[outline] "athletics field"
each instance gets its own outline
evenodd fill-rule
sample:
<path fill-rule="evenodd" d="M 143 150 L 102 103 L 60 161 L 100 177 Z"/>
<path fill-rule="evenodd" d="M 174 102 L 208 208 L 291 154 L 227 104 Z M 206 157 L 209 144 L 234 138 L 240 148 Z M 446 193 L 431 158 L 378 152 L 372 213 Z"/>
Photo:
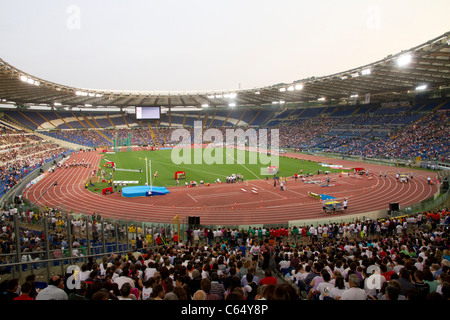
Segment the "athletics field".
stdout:
<path fill-rule="evenodd" d="M 107 153 L 102 156 L 97 174 L 99 178 L 103 170 L 105 183 L 100 182 L 88 188 L 92 191 L 97 192 L 108 186 L 108 182 L 133 181 L 128 186 L 144 185 L 146 183 L 156 186 L 172 187 L 177 185 L 174 172 L 185 171 L 185 179 L 179 179 L 179 185 L 184 186 L 186 182 L 194 181 L 213 184 L 219 179 L 224 184 L 228 175 L 242 176 L 245 181 L 273 178 L 274 174 L 269 174 L 267 168 L 275 163 L 278 168 L 277 178 L 292 177 L 297 173 L 310 174 L 317 174 L 318 170 L 334 172 L 341 172 L 343 169 L 332 169 L 311 161 L 286 157 L 281 154 L 278 158 L 242 150 L 219 148 L 212 151 L 204 148 L 199 150 L 189 149 L 180 152 L 173 150 L 138 151 L 129 151 L 113 153 Z M 206 158 L 211 155 L 216 159 L 214 163 L 209 164 Z M 106 166 L 108 162 L 115 162 L 115 170 Z M 203 157 L 201 163 L 197 163 L 196 157 L 201 153 Z M 184 160 L 180 164 L 181 156 Z M 182 152 L 188 152 L 188 156 Z M 157 177 L 153 176 L 157 171 Z"/>

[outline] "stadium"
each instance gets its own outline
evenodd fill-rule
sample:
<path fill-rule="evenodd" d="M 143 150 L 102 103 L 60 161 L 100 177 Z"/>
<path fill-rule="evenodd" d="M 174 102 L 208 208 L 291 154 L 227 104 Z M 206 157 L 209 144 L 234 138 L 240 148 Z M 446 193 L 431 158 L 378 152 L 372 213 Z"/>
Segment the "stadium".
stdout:
<path fill-rule="evenodd" d="M 1 258 L 2 294 L 13 299 L 24 295 L 41 300 L 57 299 L 55 287 L 63 288 L 59 294 L 61 298 L 156 300 L 256 300 L 338 300 L 343 296 L 351 300 L 415 299 L 419 300 L 448 299 L 450 281 L 448 244 L 448 179 L 450 167 L 450 31 L 370 63 L 336 73 L 248 89 L 189 91 L 160 91 L 92 89 L 64 84 L 29 73 L 0 58 L 0 93 L 1 167 L 0 202 L 2 209 Z M 373 274 L 383 281 L 384 287 L 370 287 Z M 33 287 L 34 295 L 18 288 L 18 283 Z M 367 270 L 374 265 L 383 272 L 371 273 Z M 330 296 L 333 287 L 340 290 L 336 295 Z"/>

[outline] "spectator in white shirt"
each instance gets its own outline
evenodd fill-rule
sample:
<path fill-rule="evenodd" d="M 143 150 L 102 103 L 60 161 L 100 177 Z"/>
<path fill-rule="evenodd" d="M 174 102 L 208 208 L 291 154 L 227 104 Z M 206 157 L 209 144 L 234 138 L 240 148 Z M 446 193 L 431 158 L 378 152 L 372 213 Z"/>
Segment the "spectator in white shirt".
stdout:
<path fill-rule="evenodd" d="M 366 292 L 358 286 L 360 281 L 358 276 L 354 274 L 350 274 L 348 283 L 349 281 L 350 288 L 345 290 L 344 291 L 341 296 L 336 296 L 337 301 L 338 300 L 366 300 Z"/>

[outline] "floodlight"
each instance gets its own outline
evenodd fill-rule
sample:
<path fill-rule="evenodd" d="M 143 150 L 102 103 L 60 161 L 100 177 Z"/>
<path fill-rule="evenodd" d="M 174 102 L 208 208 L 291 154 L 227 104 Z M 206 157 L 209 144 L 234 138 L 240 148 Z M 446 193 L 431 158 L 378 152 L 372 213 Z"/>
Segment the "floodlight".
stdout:
<path fill-rule="evenodd" d="M 223 97 L 226 98 L 232 99 L 236 98 L 237 94 L 235 93 L 231 93 L 227 94 L 224 94 Z"/>
<path fill-rule="evenodd" d="M 362 70 L 361 73 L 363 75 L 370 75 L 371 73 L 371 69 L 369 68 Z"/>
<path fill-rule="evenodd" d="M 24 82 L 27 82 L 28 80 L 28 78 L 26 76 L 22 75 L 21 77 L 20 75 L 20 80 Z"/>
<path fill-rule="evenodd" d="M 303 88 L 303 84 L 296 84 L 295 86 L 295 90 L 302 90 Z"/>
<path fill-rule="evenodd" d="M 207 104 L 202 104 L 201 107 L 206 108 L 210 106 Z"/>
<path fill-rule="evenodd" d="M 236 103 L 231 103 L 230 102 L 229 107 L 235 107 L 236 105 Z"/>
<path fill-rule="evenodd" d="M 421 85 L 420 85 L 416 87 L 416 91 L 422 91 L 426 89 L 427 89 L 427 85 L 425 84 Z"/>
<path fill-rule="evenodd" d="M 408 53 L 401 56 L 397 59 L 397 64 L 402 67 L 408 65 L 412 60 L 412 55 Z"/>
<path fill-rule="evenodd" d="M 278 90 L 281 92 L 285 92 L 286 90 L 287 89 L 283 87 Z"/>

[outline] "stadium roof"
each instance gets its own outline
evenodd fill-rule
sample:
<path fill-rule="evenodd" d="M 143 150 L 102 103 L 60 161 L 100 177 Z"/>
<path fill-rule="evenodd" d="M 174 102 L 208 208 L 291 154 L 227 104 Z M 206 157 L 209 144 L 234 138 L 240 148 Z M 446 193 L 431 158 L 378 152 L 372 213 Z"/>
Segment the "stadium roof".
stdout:
<path fill-rule="evenodd" d="M 313 77 L 288 83 L 284 83 L 258 88 L 232 91 L 178 92 L 126 91 L 97 89 L 77 88 L 44 80 L 20 70 L 0 59 L 0 103 L 21 106 L 49 106 L 57 109 L 69 107 L 86 108 L 109 108 L 113 107 L 124 108 L 134 106 L 158 106 L 170 108 L 179 107 L 213 107 L 242 106 L 247 107 L 267 105 L 284 105 L 289 103 L 328 102 L 338 103 L 351 101 L 363 103 L 370 95 L 370 102 L 399 101 L 413 97 L 420 91 L 436 91 L 448 89 L 450 84 L 450 31 L 440 36 L 413 48 L 388 56 L 381 60 L 343 72 L 321 77 Z"/>

